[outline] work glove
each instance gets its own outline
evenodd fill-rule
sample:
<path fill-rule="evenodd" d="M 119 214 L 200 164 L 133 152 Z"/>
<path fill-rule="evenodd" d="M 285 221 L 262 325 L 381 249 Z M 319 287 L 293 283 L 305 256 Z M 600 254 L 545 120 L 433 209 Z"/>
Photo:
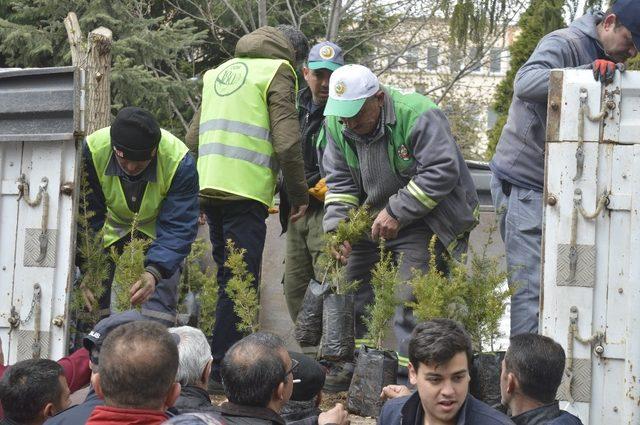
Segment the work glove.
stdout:
<path fill-rule="evenodd" d="M 325 196 L 326 193 L 328 189 L 326 185 L 326 180 L 327 179 L 323 178 L 318 181 L 314 187 L 308 189 L 309 194 L 321 202 L 324 202 Z"/>
<path fill-rule="evenodd" d="M 623 63 L 615 63 L 611 61 L 604 59 L 598 59 L 593 62 L 591 66 L 593 70 L 594 80 L 604 82 L 602 83 L 608 84 L 612 82 L 617 68 L 621 73 L 625 71 L 626 67 Z"/>

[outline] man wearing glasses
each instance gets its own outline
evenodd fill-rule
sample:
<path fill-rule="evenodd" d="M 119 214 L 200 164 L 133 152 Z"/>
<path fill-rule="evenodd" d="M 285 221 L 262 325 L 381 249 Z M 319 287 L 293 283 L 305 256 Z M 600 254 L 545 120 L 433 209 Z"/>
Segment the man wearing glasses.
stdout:
<path fill-rule="evenodd" d="M 227 424 L 260 424 L 271 423 L 281 425 L 285 423 L 280 414 L 283 407 L 291 397 L 295 386 L 300 383 L 293 377 L 299 365 L 298 361 L 292 359 L 286 348 L 284 341 L 279 337 L 269 333 L 259 332 L 250 335 L 235 343 L 226 353 L 221 366 L 221 373 L 225 394 L 229 400 L 217 408 Z M 319 425 L 331 424 L 344 425 L 348 424 L 348 413 L 340 403 L 332 409 L 320 414 L 317 421 Z"/>

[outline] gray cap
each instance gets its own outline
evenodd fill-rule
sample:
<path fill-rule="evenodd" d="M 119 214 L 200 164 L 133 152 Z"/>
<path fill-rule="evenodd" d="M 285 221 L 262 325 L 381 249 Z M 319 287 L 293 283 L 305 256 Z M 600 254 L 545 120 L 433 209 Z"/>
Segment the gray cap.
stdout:
<path fill-rule="evenodd" d="M 342 49 L 335 44 L 329 41 L 324 41 L 313 46 L 310 51 L 308 58 L 308 69 L 327 69 L 334 71 L 345 64 Z"/>

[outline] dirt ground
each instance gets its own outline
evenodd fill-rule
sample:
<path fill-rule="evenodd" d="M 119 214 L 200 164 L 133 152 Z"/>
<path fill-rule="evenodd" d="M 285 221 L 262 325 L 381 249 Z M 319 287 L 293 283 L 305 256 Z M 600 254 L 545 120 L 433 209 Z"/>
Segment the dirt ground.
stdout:
<path fill-rule="evenodd" d="M 321 409 L 324 411 L 331 409 L 336 403 L 342 403 L 346 407 L 347 392 L 333 393 L 327 393 L 323 392 L 322 396 Z M 354 415 L 350 415 L 350 421 L 351 425 L 376 425 L 376 418 L 364 417 Z M 222 395 L 211 395 L 211 397 L 213 404 L 218 405 L 225 401 L 227 399 Z"/>

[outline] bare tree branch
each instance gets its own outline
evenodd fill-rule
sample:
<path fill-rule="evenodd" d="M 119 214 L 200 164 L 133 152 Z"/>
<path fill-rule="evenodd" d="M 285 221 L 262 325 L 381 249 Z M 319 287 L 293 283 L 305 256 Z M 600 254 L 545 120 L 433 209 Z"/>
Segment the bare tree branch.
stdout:
<path fill-rule="evenodd" d="M 229 0 L 222 0 L 223 2 L 236 18 L 236 19 L 241 26 L 243 30 L 247 33 L 251 32 L 244 21 L 239 14 L 235 8 L 230 4 Z"/>

